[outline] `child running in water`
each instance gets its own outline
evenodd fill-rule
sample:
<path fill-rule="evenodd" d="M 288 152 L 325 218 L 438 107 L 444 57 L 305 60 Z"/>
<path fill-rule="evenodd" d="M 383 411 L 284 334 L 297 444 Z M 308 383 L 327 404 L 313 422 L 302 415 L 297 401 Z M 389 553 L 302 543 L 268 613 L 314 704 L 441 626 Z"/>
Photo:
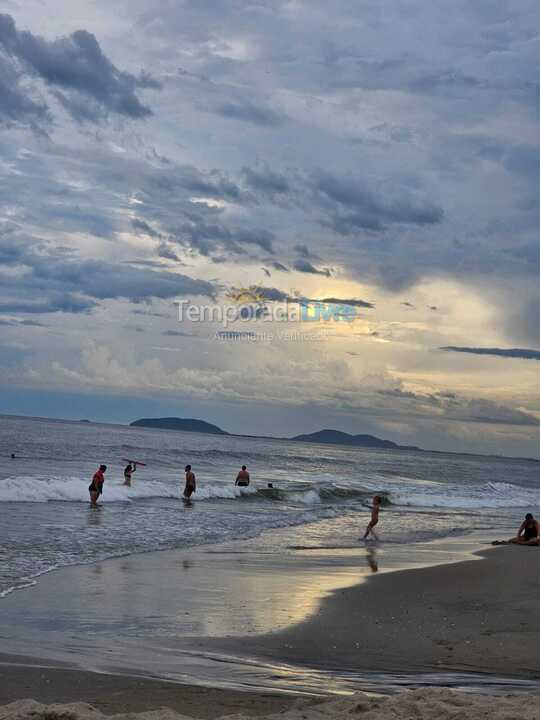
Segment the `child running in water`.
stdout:
<path fill-rule="evenodd" d="M 367 526 L 363 538 L 364 540 L 367 539 L 370 534 L 377 540 L 379 539 L 377 535 L 374 530 L 374 528 L 377 524 L 379 519 L 379 512 L 382 501 L 382 497 L 379 495 L 375 495 L 373 499 L 373 504 L 371 507 L 371 517 L 370 521 Z"/>

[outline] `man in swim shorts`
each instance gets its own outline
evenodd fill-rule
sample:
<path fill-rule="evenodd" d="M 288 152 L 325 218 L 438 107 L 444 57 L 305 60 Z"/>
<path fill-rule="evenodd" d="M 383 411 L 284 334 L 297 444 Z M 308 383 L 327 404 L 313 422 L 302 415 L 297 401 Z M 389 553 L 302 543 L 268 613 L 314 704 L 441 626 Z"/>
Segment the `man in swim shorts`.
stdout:
<path fill-rule="evenodd" d="M 191 496 L 196 490 L 196 481 L 195 474 L 192 472 L 191 465 L 186 465 L 185 470 L 185 486 L 184 490 L 183 495 L 186 500 L 189 500 Z"/>
<path fill-rule="evenodd" d="M 235 485 L 241 487 L 245 487 L 249 486 L 250 482 L 250 475 L 245 465 L 243 465 L 236 478 Z"/>
<path fill-rule="evenodd" d="M 91 507 L 97 507 L 97 503 L 98 497 L 102 494 L 104 481 L 104 474 L 107 469 L 107 466 L 102 464 L 99 468 L 94 474 L 91 483 L 88 488 L 90 496 L 90 501 Z"/>

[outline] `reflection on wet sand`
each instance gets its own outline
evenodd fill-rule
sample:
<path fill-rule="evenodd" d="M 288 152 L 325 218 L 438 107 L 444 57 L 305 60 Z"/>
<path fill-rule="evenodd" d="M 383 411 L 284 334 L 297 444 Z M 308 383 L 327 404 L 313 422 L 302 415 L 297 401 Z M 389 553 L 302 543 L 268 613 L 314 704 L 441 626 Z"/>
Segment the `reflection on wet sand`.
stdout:
<path fill-rule="evenodd" d="M 373 573 L 378 572 L 379 568 L 377 555 L 377 551 L 375 547 L 368 547 L 366 550 L 366 558 L 368 566 Z"/>

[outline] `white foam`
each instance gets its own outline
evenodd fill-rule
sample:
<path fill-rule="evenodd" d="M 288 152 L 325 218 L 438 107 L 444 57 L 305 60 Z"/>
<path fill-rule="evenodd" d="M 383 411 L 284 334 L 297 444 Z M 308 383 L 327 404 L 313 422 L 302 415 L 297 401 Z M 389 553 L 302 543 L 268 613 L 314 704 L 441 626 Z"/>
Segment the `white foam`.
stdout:
<path fill-rule="evenodd" d="M 390 492 L 390 498 L 393 504 L 422 508 L 470 509 L 477 507 L 489 508 L 534 507 L 540 507 L 540 490 L 528 489 L 506 482 L 489 482 L 482 485 L 460 485 L 440 484 L 429 488 L 421 487 L 393 488 Z"/>
<path fill-rule="evenodd" d="M 52 501 L 75 502 L 88 502 L 89 498 L 88 490 L 89 480 L 72 476 L 13 476 L 0 481 L 0 502 L 48 502 Z M 159 481 L 142 481 L 131 487 L 105 481 L 103 497 L 107 502 L 127 502 L 138 499 L 153 498 L 180 499 L 183 491 L 183 483 Z M 236 499 L 255 494 L 257 490 L 254 486 L 240 487 L 230 484 L 200 483 L 194 497 L 199 500 L 220 499 Z"/>

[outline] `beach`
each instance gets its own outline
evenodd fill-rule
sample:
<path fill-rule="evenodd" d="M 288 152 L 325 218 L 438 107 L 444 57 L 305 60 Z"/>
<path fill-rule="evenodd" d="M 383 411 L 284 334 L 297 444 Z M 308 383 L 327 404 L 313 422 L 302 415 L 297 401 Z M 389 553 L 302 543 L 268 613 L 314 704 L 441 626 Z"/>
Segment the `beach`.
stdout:
<path fill-rule="evenodd" d="M 243 652 L 296 664 L 353 670 L 408 672 L 458 671 L 489 673 L 501 676 L 540 677 L 540 547 L 504 546 L 481 552 L 482 559 L 441 566 L 395 572 L 375 577 L 359 586 L 338 590 L 323 602 L 318 613 L 304 622 L 280 632 L 257 638 L 242 638 Z M 238 641 L 231 639 L 218 642 L 220 649 L 233 650 Z"/>
<path fill-rule="evenodd" d="M 263 717 L 310 718 L 357 714 L 370 718 L 479 717 L 509 717 L 528 694 L 540 694 L 539 548 L 507 546 L 492 548 L 489 541 L 509 537 L 517 528 L 525 510 L 538 506 L 540 497 L 536 463 L 521 461 L 337 448 L 252 439 L 214 438 L 186 433 L 80 425 L 16 420 L 7 422 L 13 437 L 25 435 L 28 453 L 4 467 L 0 480 L 3 521 L 0 550 L 0 719 L 67 715 L 80 720 L 127 713 L 161 717 Z M 185 459 L 195 459 L 199 485 L 192 507 L 181 503 L 177 466 Z M 110 463 L 100 509 L 88 509 L 87 477 L 101 459 Z M 108 458 L 127 457 L 135 446 L 148 463 L 128 490 L 122 486 L 121 466 Z M 379 543 L 361 541 L 373 492 L 383 492 Z M 230 478 L 244 459 L 256 479 L 248 491 L 235 489 Z M 536 699 L 528 700 L 527 717 L 534 717 Z M 519 700 L 500 700 L 509 693 L 518 693 Z"/>
<path fill-rule="evenodd" d="M 281 663 L 284 673 L 289 664 L 334 672 L 379 672 L 409 675 L 408 687 L 428 683 L 432 674 L 431 686 L 398 692 L 386 698 L 341 690 L 334 699 L 252 687 L 250 691 L 202 686 L 107 672 L 94 673 L 65 667 L 35 667 L 35 658 L 0 656 L 0 718 L 50 717 L 50 710 L 19 702 L 28 697 L 41 704 L 87 703 L 105 715 L 141 712 L 141 718 L 150 711 L 166 707 L 182 716 L 208 718 L 235 715 L 247 718 L 276 715 L 287 718 L 345 717 L 354 714 L 373 719 L 446 717 L 463 719 L 479 717 L 517 718 L 519 703 L 527 702 L 527 718 L 540 718 L 540 608 L 538 602 L 540 587 L 540 552 L 539 548 L 501 547 L 482 552 L 482 558 L 418 569 L 396 571 L 370 577 L 367 581 L 326 595 L 316 612 L 295 625 L 273 633 L 219 639 L 191 638 L 192 646 Z M 87 708 L 79 705 L 61 710 L 76 718 L 98 717 Z M 462 693 L 473 674 L 479 674 L 468 689 L 481 689 L 480 694 Z M 435 687 L 445 677 L 454 690 Z M 161 710 L 156 717 L 174 717 Z M 507 695 L 518 690 L 523 692 L 513 698 Z"/>
<path fill-rule="evenodd" d="M 41 703 L 88 703 L 106 715 L 149 711 L 167 707 L 183 716 L 207 718 L 238 715 L 245 718 L 276 715 L 283 717 L 335 717 L 353 712 L 369 718 L 424 718 L 436 711 L 440 717 L 473 718 L 490 707 L 491 693 L 497 693 L 497 718 L 512 718 L 527 691 L 534 691 L 528 699 L 528 717 L 535 718 L 540 710 L 540 608 L 537 600 L 540 590 L 540 552 L 539 548 L 503 547 L 483 551 L 480 558 L 410 570 L 394 570 L 327 594 L 312 613 L 298 623 L 275 632 L 225 638 L 183 638 L 183 648 L 210 653 L 268 661 L 285 675 L 295 667 L 311 668 L 315 676 L 319 671 L 318 692 L 305 689 L 262 688 L 254 681 L 248 691 L 216 687 L 146 678 L 132 670 L 126 675 L 119 669 L 96 673 L 31 658 L 1 656 L 0 704 L 4 706 L 27 697 Z M 379 670 L 379 683 L 393 674 L 402 684 L 388 689 L 393 696 L 373 707 L 373 693 L 354 693 L 354 686 L 331 685 L 329 674 L 364 673 L 364 678 Z M 17 703 L 0 711 L 1 718 L 38 717 L 46 711 Z M 76 718 L 90 717 L 88 709 L 78 707 L 69 711 Z M 348 699 L 328 700 L 328 691 Z M 512 699 L 502 699 L 502 695 L 522 691 Z M 461 693 L 463 689 L 480 690 L 480 694 Z M 178 654 L 175 661 L 182 664 L 186 655 Z M 81 568 L 70 568 L 65 574 L 80 572 Z M 438 684 L 455 688 L 441 691 Z M 412 696 L 407 689 L 417 687 Z"/>

